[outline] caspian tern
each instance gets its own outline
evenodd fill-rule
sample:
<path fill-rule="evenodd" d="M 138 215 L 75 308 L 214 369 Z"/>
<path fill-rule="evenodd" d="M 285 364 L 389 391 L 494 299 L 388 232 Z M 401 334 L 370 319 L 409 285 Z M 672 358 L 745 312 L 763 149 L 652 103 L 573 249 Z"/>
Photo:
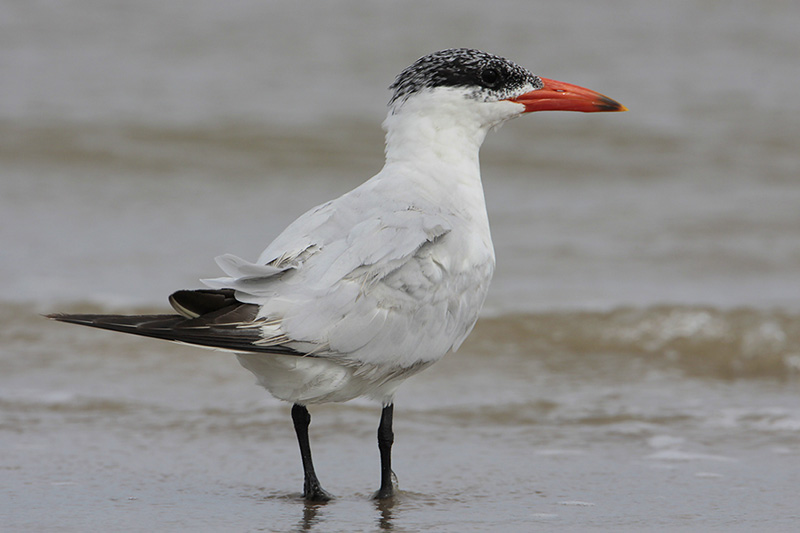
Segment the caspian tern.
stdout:
<path fill-rule="evenodd" d="M 524 113 L 549 110 L 593 112 L 626 110 L 621 104 L 592 90 L 540 77 L 504 58 L 471 49 L 447 49 L 420 58 L 396 77 L 384 127 L 386 134 L 385 165 L 379 173 L 350 192 L 308 211 L 287 227 L 253 263 L 229 254 L 216 258 L 227 277 L 204 280 L 209 289 L 177 291 L 168 298 L 177 315 L 115 315 L 53 314 L 56 320 L 235 352 L 240 363 L 274 396 L 293 404 L 291 411 L 304 469 L 304 499 L 323 502 L 331 497 L 321 486 L 314 471 L 308 435 L 310 416 L 306 405 L 328 402 L 344 402 L 363 395 L 382 402 L 378 436 L 382 482 L 375 498 L 390 498 L 395 492 L 391 462 L 393 399 L 399 384 L 458 348 L 476 324 L 496 264 L 479 168 L 479 149 L 488 131 Z"/>

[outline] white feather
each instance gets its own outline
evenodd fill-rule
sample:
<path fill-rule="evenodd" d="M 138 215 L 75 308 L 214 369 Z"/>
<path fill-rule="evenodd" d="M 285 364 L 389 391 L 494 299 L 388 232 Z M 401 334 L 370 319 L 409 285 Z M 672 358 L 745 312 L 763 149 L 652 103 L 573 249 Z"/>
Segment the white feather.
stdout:
<path fill-rule="evenodd" d="M 472 329 L 486 295 L 494 267 L 494 257 L 479 170 L 478 150 L 489 128 L 520 113 L 521 105 L 508 102 L 487 103 L 468 99 L 456 89 L 439 89 L 415 94 L 387 117 L 387 163 L 379 174 L 347 194 L 312 209 L 288 226 L 264 251 L 255 264 L 228 254 L 217 259 L 227 277 L 204 281 L 212 288 L 235 288 L 238 300 L 259 305 L 259 317 L 269 320 L 262 326 L 263 345 L 282 344 L 313 356 L 298 357 L 243 353 L 238 358 L 276 398 L 303 403 L 343 401 L 365 394 L 389 403 L 399 382 L 457 348 Z"/>

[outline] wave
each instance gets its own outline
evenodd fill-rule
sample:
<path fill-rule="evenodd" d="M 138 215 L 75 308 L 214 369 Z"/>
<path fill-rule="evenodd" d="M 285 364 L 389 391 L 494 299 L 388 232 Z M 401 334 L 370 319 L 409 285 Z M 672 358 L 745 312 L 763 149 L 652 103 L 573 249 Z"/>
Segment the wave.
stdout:
<path fill-rule="evenodd" d="M 711 307 L 667 305 L 637 308 L 619 308 L 607 311 L 559 311 L 509 314 L 482 318 L 463 349 L 490 356 L 500 352 L 521 357 L 575 356 L 585 358 L 612 354 L 627 357 L 635 357 L 650 363 L 675 368 L 689 375 L 727 379 L 752 378 L 773 378 L 795 381 L 800 375 L 800 312 L 751 308 L 722 309 Z M 63 328 L 48 328 L 40 313 L 56 311 L 42 308 L 41 303 L 22 303 L 0 302 L 0 336 L 3 340 L 3 351 L 12 350 L 15 344 L 26 351 L 35 350 L 38 342 L 41 350 L 51 350 L 63 342 Z M 125 312 L 117 307 L 109 308 L 93 303 L 60 306 L 71 312 Z M 140 307 L 126 310 L 132 314 L 158 312 L 165 310 Z"/>
<path fill-rule="evenodd" d="M 508 315 L 483 319 L 476 328 L 479 343 L 484 349 L 491 345 L 502 345 L 507 349 L 541 354 L 568 353 L 585 356 L 608 354 L 635 356 L 661 364 L 673 366 L 693 376 L 719 377 L 724 379 L 765 377 L 795 380 L 800 374 L 800 314 L 777 310 L 765 310 L 750 308 L 724 309 L 708 307 L 670 305 L 641 308 L 621 308 L 608 311 L 571 311 Z"/>

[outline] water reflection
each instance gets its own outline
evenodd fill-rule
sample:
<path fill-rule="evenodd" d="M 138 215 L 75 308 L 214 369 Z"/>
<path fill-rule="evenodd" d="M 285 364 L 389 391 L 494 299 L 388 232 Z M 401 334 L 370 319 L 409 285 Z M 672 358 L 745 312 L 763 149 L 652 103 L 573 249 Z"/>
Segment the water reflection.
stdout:
<path fill-rule="evenodd" d="M 397 497 L 393 497 L 385 500 L 374 500 L 375 507 L 379 514 L 377 518 L 378 527 L 383 531 L 392 531 L 394 528 L 393 515 L 393 511 L 396 503 Z"/>
<path fill-rule="evenodd" d="M 330 502 L 309 502 L 305 501 L 303 507 L 302 517 L 293 531 L 303 532 L 312 531 L 314 527 L 322 523 L 323 517 L 325 515 L 320 515 L 320 509 Z"/>
<path fill-rule="evenodd" d="M 296 532 L 326 531 L 326 520 L 331 517 L 327 514 L 323 512 L 323 508 L 328 505 L 335 505 L 336 499 L 329 502 L 303 502 L 302 511 L 302 515 L 292 530 Z M 385 500 L 375 500 L 372 502 L 376 511 L 375 520 L 378 530 L 383 531 L 395 531 L 395 513 L 398 502 L 398 497 Z"/>

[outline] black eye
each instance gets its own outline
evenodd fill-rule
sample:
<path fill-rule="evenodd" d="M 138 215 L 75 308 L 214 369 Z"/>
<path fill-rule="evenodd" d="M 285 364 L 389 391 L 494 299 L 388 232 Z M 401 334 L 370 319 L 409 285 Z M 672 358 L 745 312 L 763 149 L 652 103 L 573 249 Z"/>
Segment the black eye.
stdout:
<path fill-rule="evenodd" d="M 493 88 L 499 85 L 502 79 L 502 76 L 499 70 L 489 67 L 482 70 L 480 74 L 480 78 L 482 82 L 485 86 L 489 88 Z"/>

